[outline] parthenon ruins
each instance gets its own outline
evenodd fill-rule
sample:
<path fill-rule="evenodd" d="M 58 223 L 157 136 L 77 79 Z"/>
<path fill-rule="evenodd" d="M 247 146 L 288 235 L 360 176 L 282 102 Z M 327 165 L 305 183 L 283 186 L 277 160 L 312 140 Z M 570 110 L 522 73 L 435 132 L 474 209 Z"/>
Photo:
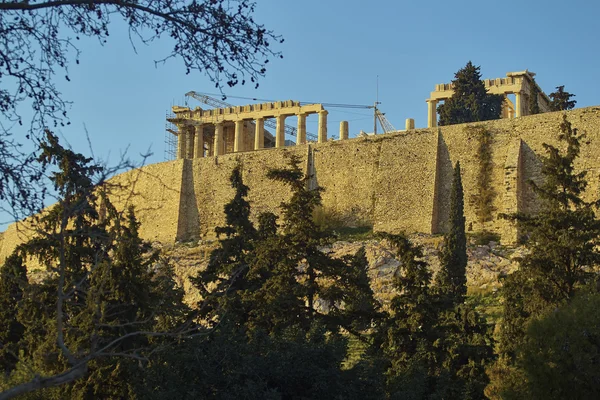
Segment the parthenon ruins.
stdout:
<path fill-rule="evenodd" d="M 285 146 L 285 119 L 289 116 L 297 116 L 297 133 L 296 144 L 306 144 L 306 117 L 310 114 L 318 114 L 318 143 L 327 142 L 327 117 L 328 113 L 321 104 L 310 104 L 302 105 L 296 101 L 284 101 L 264 103 L 207 110 L 198 107 L 192 110 L 188 107 L 173 106 L 174 117 L 167 120 L 176 125 L 178 131 L 171 131 L 177 138 L 177 159 L 188 159 L 222 155 L 227 153 L 259 150 L 268 147 L 280 148 Z M 265 119 L 276 118 L 276 130 L 274 139 L 264 128 Z M 345 132 L 340 135 L 347 137 L 347 123 Z"/>
<path fill-rule="evenodd" d="M 526 70 L 517 72 L 508 72 L 505 78 L 487 79 L 484 80 L 485 87 L 488 93 L 504 95 L 505 99 L 503 106 L 502 118 L 513 118 L 530 114 L 527 105 L 532 92 L 533 84 L 537 87 L 539 92 L 538 97 L 538 102 L 541 112 L 546 112 L 551 111 L 550 106 L 550 100 L 537 84 L 534 79 L 535 73 Z M 437 106 L 439 101 L 449 99 L 454 93 L 453 84 L 443 83 L 435 85 L 435 91 L 431 92 L 430 98 L 425 101 L 428 103 L 428 127 L 437 127 Z M 515 105 L 508 97 L 509 94 L 515 94 Z"/>

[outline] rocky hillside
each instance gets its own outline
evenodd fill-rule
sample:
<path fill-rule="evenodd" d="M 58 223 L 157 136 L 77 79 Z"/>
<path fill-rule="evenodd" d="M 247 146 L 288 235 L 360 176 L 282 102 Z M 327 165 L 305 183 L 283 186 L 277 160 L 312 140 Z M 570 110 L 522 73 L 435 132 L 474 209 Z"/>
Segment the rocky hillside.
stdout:
<path fill-rule="evenodd" d="M 485 245 L 477 245 L 472 240 L 468 247 L 468 257 L 467 282 L 470 293 L 492 293 L 501 285 L 500 277 L 513 271 L 517 268 L 518 260 L 523 254 L 524 249 L 519 247 L 515 248 L 502 246 L 495 242 L 490 242 Z M 400 263 L 394 257 L 393 251 L 386 242 L 376 239 L 353 241 L 338 241 L 323 250 L 329 252 L 338 257 L 355 253 L 361 246 L 365 246 L 373 288 L 379 300 L 385 304 L 394 296 L 391 283 Z M 197 292 L 190 283 L 188 277 L 194 275 L 206 266 L 211 250 L 216 246 L 215 242 L 204 241 L 197 243 L 188 243 L 165 246 L 155 243 L 155 247 L 160 247 L 164 255 L 174 267 L 181 284 L 186 292 L 186 299 L 191 305 L 199 300 Z M 411 237 L 412 241 L 423 246 L 424 257 L 435 274 L 439 268 L 439 261 L 438 257 L 443 238 L 438 236 L 419 235 Z"/>

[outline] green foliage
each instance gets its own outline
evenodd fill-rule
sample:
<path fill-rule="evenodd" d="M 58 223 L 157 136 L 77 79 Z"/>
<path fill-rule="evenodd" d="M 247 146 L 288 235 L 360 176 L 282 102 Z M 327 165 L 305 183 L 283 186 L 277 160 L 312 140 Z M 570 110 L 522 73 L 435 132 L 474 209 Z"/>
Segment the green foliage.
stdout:
<path fill-rule="evenodd" d="M 225 207 L 227 226 L 218 229 L 227 235 L 212 255 L 207 269 L 194 279 L 205 290 L 200 316 L 213 326 L 212 334 L 192 340 L 182 348 L 172 349 L 178 355 L 171 359 L 171 351 L 164 354 L 164 361 L 176 375 L 185 377 L 185 389 L 202 398 L 361 398 L 367 393 L 378 393 L 378 379 L 361 360 L 351 368 L 343 368 L 348 344 L 341 332 L 349 332 L 364 342 L 373 320 L 379 317 L 378 306 L 370 286 L 364 249 L 351 256 L 336 260 L 319 249 L 330 237 L 318 228 L 312 218 L 315 207 L 320 204 L 320 191 L 307 189 L 307 178 L 300 169 L 298 159 L 292 158 L 289 168 L 268 171 L 268 176 L 289 185 L 292 193 L 289 201 L 281 204 L 282 220 L 279 228 L 277 216 L 268 212 L 257 217 L 259 227 L 256 232 L 249 221 L 249 206 L 246 200 L 247 190 L 240 178 L 238 166 L 230 178 L 236 191 L 235 199 Z M 167 382 L 152 395 L 165 397 L 164 390 L 182 390 Z M 155 364 L 157 375 L 161 364 Z M 195 371 L 191 377 L 188 371 Z"/>
<path fill-rule="evenodd" d="M 597 363 L 600 358 L 600 314 L 598 310 L 600 306 L 600 295 L 596 293 L 577 295 L 571 302 L 531 322 L 528 327 L 525 341 L 520 349 L 518 364 L 527 375 L 527 397 L 543 399 L 587 399 L 600 398 L 600 388 L 598 384 L 600 377 L 600 370 Z"/>
<path fill-rule="evenodd" d="M 536 82 L 532 78 L 531 90 L 528 103 L 528 110 L 530 115 L 540 114 L 540 109 L 539 105 L 538 98 L 540 91 Z"/>
<path fill-rule="evenodd" d="M 357 369 L 345 370 L 340 367 L 346 353 L 347 340 L 343 336 L 326 334 L 326 330 L 321 324 L 315 324 L 307 331 L 298 327 L 290 327 L 277 335 L 267 335 L 261 332 L 255 332 L 249 336 L 222 324 L 210 336 L 193 338 L 175 347 L 163 350 L 157 359 L 147 370 L 141 381 L 137 383 L 141 388 L 141 397 L 147 399 L 181 398 L 228 399 L 379 399 L 383 397 L 378 387 Z"/>
<path fill-rule="evenodd" d="M 504 298 L 504 318 L 501 326 L 499 350 L 506 368 L 515 377 L 526 373 L 519 361 L 524 347 L 529 343 L 531 331 L 529 327 L 533 320 L 540 318 L 571 302 L 582 288 L 596 280 L 594 272 L 600 261 L 598 247 L 600 235 L 600 224 L 594 212 L 598 202 L 585 202 L 580 196 L 586 187 L 585 172 L 575 173 L 574 164 L 580 152 L 580 142 L 584 136 L 573 129 L 564 115 L 559 140 L 564 146 L 564 150 L 545 144 L 548 155 L 542 159 L 545 180 L 540 184 L 531 183 L 533 189 L 544 203 L 543 211 L 535 215 L 516 214 L 508 217 L 520 223 L 529 235 L 527 246 L 530 251 L 521 261 L 519 270 L 507 277 L 502 290 Z M 507 386 L 512 380 L 505 383 L 496 381 L 493 385 L 505 391 L 519 391 L 520 385 Z M 547 385 L 553 386 L 548 380 Z"/>
<path fill-rule="evenodd" d="M 41 392 L 28 394 L 29 398 L 134 398 L 132 382 L 142 373 L 143 366 L 157 346 L 167 342 L 167 338 L 187 318 L 187 309 L 183 304 L 183 292 L 176 287 L 171 268 L 159 262 L 158 255 L 138 235 L 139 224 L 131 207 L 124 216 L 114 209 L 104 192 L 94 185 L 96 178 L 102 181 L 104 170 L 89 159 L 62 147 L 54 135 L 48 133 L 46 142 L 42 143 L 40 162 L 56 167 L 51 177 L 60 196 L 59 201 L 38 219 L 36 237 L 18 247 L 19 255 L 36 258 L 47 271 L 41 282 L 21 286 L 20 295 L 14 288 L 11 303 L 18 302 L 18 313 L 10 315 L 12 322 L 24 327 L 18 340 L 19 360 L 6 384 L 13 386 L 33 379 L 33 384 L 25 392 L 41 387 L 52 387 Z M 12 268 L 13 274 L 20 270 L 19 280 L 26 282 L 25 269 L 20 258 L 13 254 L 5 268 Z M 105 213 L 101 218 L 98 210 L 101 196 Z"/>
<path fill-rule="evenodd" d="M 10 256 L 6 259 L 4 264 L 0 269 L 0 367 L 4 373 L 10 373 L 15 367 L 18 360 L 18 355 L 19 351 L 18 344 L 22 339 L 24 331 L 24 327 L 17 319 L 17 311 L 23 297 L 23 292 L 27 289 L 28 281 L 26 270 L 21 257 L 15 253 Z"/>
<path fill-rule="evenodd" d="M 492 358 L 492 341 L 488 327 L 475 310 L 467 304 L 448 304 L 448 299 L 438 295 L 439 289 L 430 287 L 431 274 L 426 263 L 421 260 L 422 256 L 421 250 L 413 245 L 403 236 L 384 234 L 385 238 L 396 248 L 398 258 L 401 263 L 393 285 L 398 292 L 390 304 L 391 314 L 379 327 L 376 334 L 373 349 L 386 363 L 387 390 L 389 398 L 406 399 L 439 398 L 476 399 L 483 398 L 483 391 L 488 382 L 485 373 L 485 367 Z"/>
<path fill-rule="evenodd" d="M 202 304 L 200 306 L 203 318 L 209 321 L 216 321 L 220 315 L 227 313 L 230 318 L 243 322 L 248 311 L 242 303 L 241 293 L 249 288 L 250 283 L 245 277 L 249 269 L 249 252 L 253 249 L 257 234 L 256 230 L 250 220 L 250 206 L 247 200 L 248 187 L 242 182 L 242 167 L 240 163 L 233 169 L 230 179 L 231 185 L 235 191 L 233 199 L 225 205 L 225 226 L 215 228 L 216 233 L 219 237 L 219 247 L 212 252 L 207 268 L 201 272 L 192 280 L 203 296 Z M 264 220 L 263 224 L 269 222 Z M 274 220 L 269 223 L 274 224 Z"/>
<path fill-rule="evenodd" d="M 480 67 L 476 67 L 469 61 L 464 68 L 460 69 L 455 75 L 455 79 L 452 81 L 454 88 L 454 94 L 442 104 L 438 106 L 439 120 L 439 126 L 448 125 L 496 119 L 500 118 L 504 99 L 502 95 L 487 94 L 484 83 L 481 79 Z"/>
<path fill-rule="evenodd" d="M 568 92 L 564 91 L 564 85 L 556 87 L 556 92 L 551 93 L 549 96 L 551 100 L 551 104 L 550 104 L 552 111 L 560 111 L 573 109 L 575 107 L 577 100 L 571 100 L 572 97 L 575 97 L 575 95 Z"/>
<path fill-rule="evenodd" d="M 484 246 L 482 245 L 487 245 L 492 241 L 496 242 L 500 242 L 501 238 L 498 233 L 486 231 L 482 231 L 476 232 L 469 235 L 475 245 Z"/>
<path fill-rule="evenodd" d="M 474 136 L 477 141 L 477 151 L 476 155 L 478 162 L 478 172 L 476 182 L 477 188 L 477 192 L 471 196 L 471 201 L 475 207 L 477 220 L 482 231 L 486 223 L 492 220 L 492 214 L 494 210 L 493 203 L 496 193 L 492 185 L 492 175 L 494 167 L 492 157 L 492 146 L 493 140 L 492 133 L 483 127 L 479 126 L 468 126 L 464 128 L 469 136 Z"/>
<path fill-rule="evenodd" d="M 444 237 L 444 246 L 440 254 L 440 270 L 437 275 L 436 280 L 436 285 L 439 294 L 451 307 L 463 303 L 466 294 L 467 241 L 466 239 L 464 209 L 464 198 L 461 177 L 460 163 L 457 161 L 455 166 L 450 199 L 450 230 Z"/>

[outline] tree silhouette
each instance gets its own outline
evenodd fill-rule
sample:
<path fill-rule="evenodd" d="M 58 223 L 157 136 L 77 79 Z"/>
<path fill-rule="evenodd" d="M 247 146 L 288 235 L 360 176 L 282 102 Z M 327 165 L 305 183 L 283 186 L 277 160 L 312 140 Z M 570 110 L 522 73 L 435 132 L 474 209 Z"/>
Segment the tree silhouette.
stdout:
<path fill-rule="evenodd" d="M 474 66 L 470 60 L 464 68 L 460 69 L 455 75 L 455 79 L 452 81 L 454 88 L 454 94 L 442 104 L 438 106 L 439 120 L 439 125 L 447 125 L 488 120 L 496 119 L 500 118 L 502 108 L 503 96 L 499 95 L 488 94 L 482 81 L 479 66 Z"/>

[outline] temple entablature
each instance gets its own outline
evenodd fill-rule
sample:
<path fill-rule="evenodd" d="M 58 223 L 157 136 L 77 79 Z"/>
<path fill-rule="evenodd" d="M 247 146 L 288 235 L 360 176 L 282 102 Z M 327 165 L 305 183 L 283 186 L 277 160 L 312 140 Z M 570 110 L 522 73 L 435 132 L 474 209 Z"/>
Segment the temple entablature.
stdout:
<path fill-rule="evenodd" d="M 306 117 L 311 114 L 317 114 L 319 119 L 318 123 L 319 131 L 317 137 L 318 142 L 327 142 L 327 113 L 322 104 L 302 104 L 298 101 L 289 100 L 283 101 L 211 109 L 205 110 L 199 107 L 192 110 L 188 107 L 172 106 L 174 116 L 166 119 L 176 126 L 178 130 L 168 130 L 177 137 L 177 158 L 198 158 L 208 156 L 216 156 L 228 153 L 258 150 L 268 147 L 284 147 L 286 130 L 285 121 L 287 117 L 296 116 L 298 122 L 297 127 L 292 134 L 296 135 L 296 144 L 305 144 L 307 139 L 306 124 Z M 276 124 L 269 123 L 275 130 L 275 137 L 264 129 L 265 120 L 275 119 Z"/>
<path fill-rule="evenodd" d="M 534 80 L 535 73 L 525 70 L 516 72 L 508 72 L 505 78 L 487 79 L 483 80 L 486 89 L 489 94 L 499 94 L 505 96 L 501 117 L 504 118 L 511 118 L 529 115 L 529 99 L 533 91 L 533 84 L 538 88 L 538 103 L 541 113 L 551 111 L 549 98 L 541 89 Z M 435 85 L 435 91 L 431 92 L 430 96 L 426 101 L 428 104 L 428 127 L 433 127 L 437 126 L 437 106 L 439 102 L 450 98 L 454 94 L 453 83 L 443 83 Z M 515 95 L 515 104 L 508 97 L 509 93 Z"/>

